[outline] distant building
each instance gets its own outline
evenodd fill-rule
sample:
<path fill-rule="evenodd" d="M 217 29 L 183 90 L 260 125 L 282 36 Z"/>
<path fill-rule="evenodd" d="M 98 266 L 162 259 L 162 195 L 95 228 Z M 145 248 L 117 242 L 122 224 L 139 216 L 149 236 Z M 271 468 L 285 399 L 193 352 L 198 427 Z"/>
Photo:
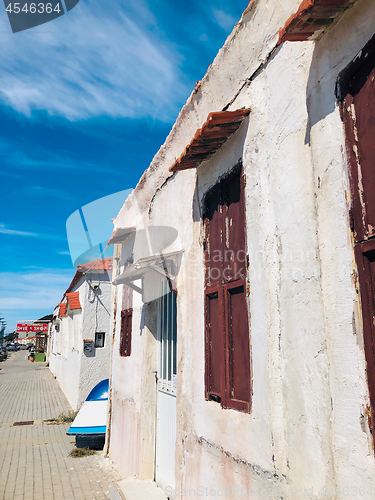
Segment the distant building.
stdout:
<path fill-rule="evenodd" d="M 48 339 L 52 317 L 52 315 L 47 315 L 37 320 L 17 322 L 16 329 L 16 337 L 14 341 L 24 345 L 30 343 L 35 345 L 37 349 L 42 351 L 46 351 L 47 347 Z"/>
<path fill-rule="evenodd" d="M 49 344 L 49 366 L 73 408 L 78 409 L 96 384 L 109 376 L 111 345 L 111 293 L 112 261 L 111 257 L 83 264 L 77 267 L 77 271 L 61 302 L 56 307 L 54 311 Z"/>

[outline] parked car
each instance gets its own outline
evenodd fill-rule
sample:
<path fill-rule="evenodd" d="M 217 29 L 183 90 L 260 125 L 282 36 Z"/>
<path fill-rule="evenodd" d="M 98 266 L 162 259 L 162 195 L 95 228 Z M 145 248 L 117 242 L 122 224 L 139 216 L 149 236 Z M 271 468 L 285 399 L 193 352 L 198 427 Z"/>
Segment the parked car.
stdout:
<path fill-rule="evenodd" d="M 7 348 L 8 351 L 19 351 L 20 349 L 18 345 L 14 343 L 11 343 Z"/>

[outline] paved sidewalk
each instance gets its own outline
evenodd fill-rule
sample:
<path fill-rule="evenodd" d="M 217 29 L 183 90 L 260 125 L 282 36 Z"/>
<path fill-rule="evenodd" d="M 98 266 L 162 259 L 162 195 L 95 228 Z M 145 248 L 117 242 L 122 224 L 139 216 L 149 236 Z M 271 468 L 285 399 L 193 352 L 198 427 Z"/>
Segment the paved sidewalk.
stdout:
<path fill-rule="evenodd" d="M 97 455 L 80 458 L 70 458 L 69 453 L 74 447 L 74 437 L 65 435 L 69 424 L 51 425 L 42 421 L 56 417 L 61 413 L 67 413 L 71 408 L 66 398 L 45 363 L 31 363 L 25 359 L 27 351 L 22 350 L 11 355 L 10 359 L 0 364 L 0 500 L 69 500 L 108 499 L 111 481 L 120 479 L 109 460 L 104 458 L 100 451 Z M 14 427 L 13 422 L 34 421 L 32 425 Z"/>

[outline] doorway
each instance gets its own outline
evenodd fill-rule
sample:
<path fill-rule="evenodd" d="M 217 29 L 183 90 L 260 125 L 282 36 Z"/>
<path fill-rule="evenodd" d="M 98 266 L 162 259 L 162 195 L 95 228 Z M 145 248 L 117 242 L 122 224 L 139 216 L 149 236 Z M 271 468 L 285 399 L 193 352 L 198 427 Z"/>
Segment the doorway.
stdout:
<path fill-rule="evenodd" d="M 175 489 L 175 458 L 176 436 L 176 403 L 177 381 L 177 293 L 171 290 L 170 280 L 164 279 L 160 281 L 160 293 L 158 301 L 158 358 L 157 381 L 156 420 L 155 480 L 163 490 L 170 489 Z"/>

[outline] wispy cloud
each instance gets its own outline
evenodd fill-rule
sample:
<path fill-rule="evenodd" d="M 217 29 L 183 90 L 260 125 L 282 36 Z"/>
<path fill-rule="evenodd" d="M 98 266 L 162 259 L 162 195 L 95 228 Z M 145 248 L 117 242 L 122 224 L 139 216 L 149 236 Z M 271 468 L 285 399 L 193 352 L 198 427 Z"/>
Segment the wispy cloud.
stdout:
<path fill-rule="evenodd" d="M 19 112 L 30 116 L 34 110 L 45 110 L 51 115 L 59 115 L 74 121 L 102 115 L 114 117 L 132 117 L 149 116 L 168 121 L 175 115 L 180 98 L 188 93 L 181 81 L 178 54 L 159 38 L 145 28 L 140 28 L 125 12 L 125 2 L 110 0 L 103 2 L 96 0 L 81 0 L 74 10 L 51 23 L 15 35 L 11 34 L 8 21 L 5 15 L 0 18 L 2 53 L 0 64 L 0 98 Z M 143 11 L 148 8 L 142 3 Z"/>
<path fill-rule="evenodd" d="M 59 170 L 99 172 L 105 171 L 106 173 L 119 174 L 118 170 L 112 169 L 106 165 L 100 165 L 85 161 L 78 161 L 68 156 L 57 153 L 53 153 L 43 150 L 33 152 L 33 156 L 18 149 L 16 145 L 0 140 L 0 164 L 6 164 L 11 165 L 19 170 L 27 169 L 28 170 Z M 5 169 L 1 169 L 0 175 L 7 175 Z M 0 86 L 1 84 L 1 75 L 0 77 Z"/>
<path fill-rule="evenodd" d="M 5 228 L 7 227 L 3 224 L 0 224 L 0 233 L 5 234 L 16 236 L 36 237 L 40 236 L 38 235 L 40 234 L 30 232 L 17 230 L 11 229 Z"/>
<path fill-rule="evenodd" d="M 66 238 L 57 234 L 51 233 L 36 233 L 17 229 L 13 229 L 8 227 L 4 224 L 0 224 L 0 234 L 3 234 L 13 236 L 18 236 L 32 238 L 37 238 L 41 240 L 62 241 L 66 241 Z"/>
<path fill-rule="evenodd" d="M 52 312 L 54 308 L 61 299 L 70 282 L 74 275 L 74 270 L 52 270 L 54 269 L 37 272 L 11 273 L 10 272 L 0 273 L 0 311 L 5 318 L 8 324 L 7 331 L 13 331 L 15 327 L 16 322 L 23 319 L 36 319 L 44 315 Z"/>
<path fill-rule="evenodd" d="M 213 10 L 213 15 L 217 23 L 222 29 L 226 31 L 230 29 L 235 25 L 236 19 L 231 15 L 222 10 L 214 9 Z"/>
<path fill-rule="evenodd" d="M 64 202 L 72 200 L 80 200 L 79 194 L 73 194 L 71 190 L 70 191 L 58 188 L 54 188 L 49 186 L 30 185 L 20 190 L 20 192 L 25 192 L 35 197 L 43 196 L 44 199 L 48 197 L 48 198 L 52 198 L 59 201 L 63 200 Z"/>
<path fill-rule="evenodd" d="M 62 255 L 66 255 L 70 256 L 70 252 L 66 250 L 67 251 L 58 251 L 57 254 Z"/>

